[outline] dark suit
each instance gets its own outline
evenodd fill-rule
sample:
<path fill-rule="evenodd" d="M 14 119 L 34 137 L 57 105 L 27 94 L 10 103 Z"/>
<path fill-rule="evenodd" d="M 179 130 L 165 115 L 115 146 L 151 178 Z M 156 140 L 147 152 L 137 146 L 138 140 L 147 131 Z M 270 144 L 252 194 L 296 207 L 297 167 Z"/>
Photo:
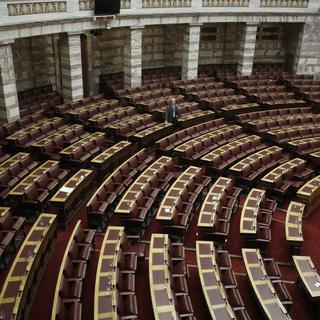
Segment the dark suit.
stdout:
<path fill-rule="evenodd" d="M 175 124 L 178 120 L 180 117 L 180 112 L 178 107 L 175 103 L 175 105 L 170 104 L 166 106 L 165 121 Z"/>

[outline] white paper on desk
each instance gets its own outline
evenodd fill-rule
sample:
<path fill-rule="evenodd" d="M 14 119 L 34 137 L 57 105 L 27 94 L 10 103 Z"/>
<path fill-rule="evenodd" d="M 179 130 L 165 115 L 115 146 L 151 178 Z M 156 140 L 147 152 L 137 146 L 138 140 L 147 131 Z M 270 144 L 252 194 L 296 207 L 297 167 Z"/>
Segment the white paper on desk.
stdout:
<path fill-rule="evenodd" d="M 65 187 L 61 187 L 60 191 L 62 192 L 69 193 L 73 191 L 74 189 L 75 188 L 67 187 L 63 186 Z"/>
<path fill-rule="evenodd" d="M 320 287 L 320 282 L 315 282 L 314 286 L 318 288 Z"/>

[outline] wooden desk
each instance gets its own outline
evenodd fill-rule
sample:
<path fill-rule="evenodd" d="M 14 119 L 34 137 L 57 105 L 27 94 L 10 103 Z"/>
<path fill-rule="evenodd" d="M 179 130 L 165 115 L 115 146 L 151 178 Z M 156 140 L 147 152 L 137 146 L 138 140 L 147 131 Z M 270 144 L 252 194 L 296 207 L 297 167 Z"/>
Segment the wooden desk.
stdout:
<path fill-rule="evenodd" d="M 309 299 L 316 302 L 320 302 L 320 277 L 310 257 L 308 256 L 292 256 L 294 263 L 300 279 Z"/>
<path fill-rule="evenodd" d="M 98 263 L 95 282 L 94 303 L 94 320 L 103 319 L 103 320 L 107 319 L 114 320 L 119 319 L 117 312 L 117 296 L 116 292 L 117 274 L 118 270 L 117 265 L 119 258 L 119 251 L 122 240 L 123 241 L 125 233 L 123 227 L 109 226 L 102 242 Z"/>
<path fill-rule="evenodd" d="M 211 229 L 213 228 L 217 217 L 216 214 L 216 207 L 229 184 L 232 184 L 232 179 L 229 178 L 219 177 L 209 190 L 204 200 L 200 210 L 197 226 L 200 228 Z"/>
<path fill-rule="evenodd" d="M 177 202 L 182 193 L 190 182 L 197 176 L 201 173 L 202 169 L 198 167 L 190 166 L 183 172 L 180 175 L 172 185 L 165 195 L 157 212 L 156 219 L 158 221 L 171 221 L 173 216 L 174 210 Z"/>
<path fill-rule="evenodd" d="M 44 119 L 39 122 L 35 123 L 32 125 L 25 128 L 23 128 L 17 131 L 11 135 L 5 138 L 10 143 L 14 143 L 18 142 L 18 140 L 26 136 L 26 135 L 30 135 L 39 131 L 42 133 L 42 129 L 49 125 L 53 126 L 52 127 L 52 130 L 56 131 L 56 129 L 54 129 L 59 123 L 63 124 L 63 119 L 59 117 L 55 117 L 51 118 L 48 118 Z"/>
<path fill-rule="evenodd" d="M 135 200 L 142 191 L 144 185 L 148 183 L 152 178 L 160 169 L 164 168 L 172 163 L 172 158 L 163 156 L 151 164 L 148 168 L 143 171 L 140 175 L 131 185 L 121 199 L 114 211 L 114 212 L 119 214 L 130 215 L 131 210 L 134 204 Z"/>
<path fill-rule="evenodd" d="M 116 162 L 119 162 L 123 157 L 127 157 L 129 155 L 133 145 L 131 142 L 125 141 L 121 141 L 116 144 L 105 150 L 99 154 L 94 158 L 90 161 L 99 171 L 99 173 L 103 174 L 104 175 L 105 174 L 107 169 Z"/>
<path fill-rule="evenodd" d="M 56 320 L 57 311 L 59 294 L 64 268 L 65 268 L 68 255 L 71 246 L 73 241 L 75 241 L 74 239 L 75 235 L 81 224 L 81 220 L 78 220 L 70 236 L 67 246 L 66 246 L 60 267 L 57 280 L 56 281 L 56 285 L 53 300 L 52 312 L 51 316 L 51 320 Z"/>
<path fill-rule="evenodd" d="M 240 223 L 240 234 L 245 235 L 256 235 L 257 231 L 257 218 L 260 208 L 261 201 L 265 198 L 265 191 L 260 189 L 253 188 L 248 195 L 243 206 L 241 214 Z"/>
<path fill-rule="evenodd" d="M 183 127 L 187 127 L 198 124 L 198 123 L 203 122 L 214 119 L 216 114 L 213 111 L 209 110 L 203 110 L 199 109 L 199 110 L 189 113 L 182 115 L 179 121 Z"/>
<path fill-rule="evenodd" d="M 6 214 L 9 214 L 11 209 L 10 207 L 0 207 L 0 221 L 8 215 Z"/>
<path fill-rule="evenodd" d="M 298 139 L 296 140 L 287 142 L 287 145 L 291 147 L 295 150 L 300 150 L 298 149 L 301 144 L 308 143 L 312 144 L 313 143 L 319 143 L 320 139 L 320 137 L 308 137 L 306 138 Z"/>
<path fill-rule="evenodd" d="M 215 258 L 215 252 L 214 243 L 210 241 L 196 241 L 196 245 L 197 263 L 199 276 L 203 293 L 212 319 L 217 320 L 221 320 L 236 319 L 235 315 L 227 299 L 225 289 L 221 281 L 218 267 Z"/>
<path fill-rule="evenodd" d="M 108 124 L 108 129 L 115 133 L 118 133 L 118 131 L 125 127 L 129 126 L 139 121 L 147 120 L 151 120 L 153 119 L 153 115 L 149 114 L 137 114 L 125 119 L 117 120 L 118 121 L 109 125 Z"/>
<path fill-rule="evenodd" d="M 303 138 L 305 134 L 306 129 L 310 130 L 311 134 L 317 134 L 318 125 L 316 124 L 305 124 L 304 126 L 300 125 L 289 127 L 270 130 L 266 132 L 269 136 L 281 142 L 289 141 L 293 139 L 296 139 Z M 279 135 L 285 135 L 282 139 Z"/>
<path fill-rule="evenodd" d="M 175 308 L 174 301 L 174 293 L 171 288 L 171 283 L 170 271 L 168 265 L 169 258 L 168 251 L 168 247 L 169 239 L 167 234 L 158 234 L 152 233 L 149 253 L 149 278 L 150 292 L 152 303 L 155 320 L 176 320 L 180 319 Z"/>
<path fill-rule="evenodd" d="M 105 137 L 106 134 L 102 132 L 95 132 L 76 142 L 64 149 L 60 151 L 59 155 L 60 154 L 65 157 L 70 158 L 74 152 L 80 148 L 84 147 L 86 145 L 91 143 L 96 139 L 101 137 Z"/>
<path fill-rule="evenodd" d="M 0 173 L 6 170 L 11 168 L 15 165 L 19 163 L 19 162 L 24 160 L 32 156 L 28 153 L 20 152 L 16 154 L 0 164 Z"/>
<path fill-rule="evenodd" d="M 228 132 L 241 128 L 240 126 L 236 125 L 230 125 L 232 126 L 228 126 L 212 131 L 208 132 L 189 140 L 179 145 L 178 147 L 174 148 L 174 151 L 179 153 L 183 153 L 188 149 L 193 146 L 206 140 L 216 138 L 217 141 L 221 139 L 221 134 L 222 136 Z"/>
<path fill-rule="evenodd" d="M 312 159 L 318 162 L 319 162 L 320 158 L 320 151 L 315 151 L 317 152 L 314 152 L 308 155 L 312 158 Z"/>
<path fill-rule="evenodd" d="M 74 124 L 66 128 L 64 128 L 42 139 L 32 144 L 32 147 L 40 149 L 44 148 L 57 140 L 67 134 L 75 130 L 79 130 L 84 127 L 83 126 L 78 124 Z"/>
<path fill-rule="evenodd" d="M 0 295 L 0 309 L 6 319 L 28 319 L 28 317 L 37 287 L 56 240 L 55 232 L 56 230 L 56 216 L 51 214 L 42 213 L 32 227 L 21 246 L 15 258 L 7 276 Z"/>
<path fill-rule="evenodd" d="M 244 111 L 248 112 L 258 110 L 259 106 L 259 104 L 257 103 L 246 103 L 244 104 L 228 104 L 228 105 L 221 108 L 219 109 L 223 112 L 229 112 L 241 110 L 247 109 Z"/>
<path fill-rule="evenodd" d="M 134 112 L 135 110 L 135 108 L 131 106 L 126 106 L 128 107 L 120 107 L 112 109 L 106 111 L 95 115 L 88 120 L 90 123 L 94 125 L 101 120 L 104 121 L 110 117 L 120 112 L 128 112 L 126 113 Z"/>
<path fill-rule="evenodd" d="M 273 185 L 276 181 L 277 179 L 281 177 L 292 169 L 293 169 L 301 165 L 306 163 L 306 161 L 299 158 L 295 158 L 289 161 L 288 161 L 272 170 L 272 171 L 268 173 L 263 177 L 261 179 L 262 182 Z"/>
<path fill-rule="evenodd" d="M 151 141 L 154 141 L 168 135 L 172 133 L 174 129 L 174 127 L 172 124 L 163 122 L 155 125 L 151 127 L 145 129 L 139 132 L 135 133 L 132 137 L 133 140 L 136 140 L 143 144 L 145 144 Z"/>
<path fill-rule="evenodd" d="M 8 196 L 21 198 L 27 191 L 29 188 L 33 186 L 36 182 L 40 180 L 42 176 L 47 174 L 50 170 L 52 168 L 59 165 L 59 161 L 48 160 L 29 174 L 29 175 L 16 185 L 8 194 Z"/>
<path fill-rule="evenodd" d="M 306 205 L 304 213 L 304 216 L 307 216 L 315 209 L 320 205 L 320 175 L 318 175 L 304 184 L 297 192 L 297 195 Z"/>
<path fill-rule="evenodd" d="M 303 243 L 302 224 L 302 219 L 305 207 L 305 205 L 301 203 L 293 201 L 291 201 L 287 210 L 286 216 L 285 227 L 286 237 L 286 241 L 292 245 L 296 246 L 297 244 L 301 245 Z"/>
<path fill-rule="evenodd" d="M 235 173 L 236 174 L 241 174 L 245 168 L 255 161 L 263 158 L 268 155 L 272 154 L 279 150 L 280 151 L 284 150 L 283 149 L 279 147 L 275 146 L 271 146 L 273 147 L 266 148 L 255 153 L 249 156 L 238 162 L 229 169 L 231 171 Z"/>
<path fill-rule="evenodd" d="M 238 147 L 246 143 L 249 143 L 253 141 L 261 141 L 261 137 L 255 135 L 251 135 L 249 136 L 245 136 L 245 137 L 226 144 L 216 149 L 215 149 L 201 158 L 201 160 L 212 163 L 215 159 L 219 159 L 221 155 L 225 152 L 229 152 L 233 149 Z"/>
<path fill-rule="evenodd" d="M 242 253 L 246 269 L 251 285 L 259 303 L 267 319 L 274 320 L 291 319 L 287 311 L 282 304 L 269 278 L 268 278 L 260 252 L 258 249 L 252 249 L 242 248 Z"/>
<path fill-rule="evenodd" d="M 59 222 L 68 223 L 71 218 L 76 211 L 86 200 L 88 192 L 90 189 L 89 187 L 94 177 L 94 174 L 92 170 L 80 169 L 77 173 L 73 175 L 70 179 L 66 181 L 64 185 L 59 188 L 59 189 L 50 200 L 51 204 L 56 208 Z"/>

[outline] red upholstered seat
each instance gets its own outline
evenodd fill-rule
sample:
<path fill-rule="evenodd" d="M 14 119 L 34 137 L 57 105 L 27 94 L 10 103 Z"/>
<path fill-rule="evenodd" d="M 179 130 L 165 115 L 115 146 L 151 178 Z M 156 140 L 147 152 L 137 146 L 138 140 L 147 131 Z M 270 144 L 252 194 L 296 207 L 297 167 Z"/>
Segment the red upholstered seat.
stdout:
<path fill-rule="evenodd" d="M 193 316 L 193 309 L 190 297 L 188 296 L 190 295 L 178 295 L 175 300 L 176 304 L 176 308 L 181 318 L 183 319 L 188 316 Z"/>
<path fill-rule="evenodd" d="M 217 250 L 216 253 L 217 265 L 218 263 L 219 269 L 221 269 L 222 270 L 231 268 L 231 260 L 229 256 L 228 251 L 222 250 Z"/>
<path fill-rule="evenodd" d="M 117 272 L 117 278 L 116 285 L 121 295 L 126 295 L 131 294 L 135 292 L 135 274 L 133 273 L 129 273 Z"/>
<path fill-rule="evenodd" d="M 62 298 L 58 298 L 57 308 L 57 312 L 56 316 L 57 320 L 77 320 L 82 319 L 82 305 L 78 300 L 72 299 L 70 300 L 72 301 L 65 302 Z"/>
<path fill-rule="evenodd" d="M 72 260 L 76 261 L 78 260 L 82 260 L 88 262 L 90 257 L 91 250 L 91 246 L 88 244 L 79 244 L 74 240 L 71 245 L 68 254 L 71 259 Z"/>
<path fill-rule="evenodd" d="M 95 230 L 91 229 L 84 229 L 80 226 L 76 231 L 75 235 L 74 236 L 76 241 L 81 244 L 93 244 L 95 239 L 94 240 L 95 234 Z"/>
<path fill-rule="evenodd" d="M 118 300 L 117 298 L 118 304 L 118 312 L 120 316 L 120 319 L 124 320 L 127 319 L 137 319 L 138 312 L 137 305 L 136 296 L 132 294 L 124 295 L 120 295 L 118 291 Z"/>
<path fill-rule="evenodd" d="M 265 267 L 265 268 L 269 278 L 272 279 L 280 279 L 281 275 L 280 270 L 277 263 L 275 262 L 273 258 L 265 258 L 263 259 Z"/>
<path fill-rule="evenodd" d="M 59 290 L 59 296 L 64 299 L 69 299 L 80 298 L 82 293 L 82 280 L 80 279 L 71 279 L 73 280 L 68 279 L 64 276 L 62 276 L 62 277 Z"/>
<path fill-rule="evenodd" d="M 84 279 L 85 277 L 87 265 L 85 261 L 72 261 L 69 256 L 67 256 L 66 261 L 64 267 L 63 273 L 67 279 Z"/>
<path fill-rule="evenodd" d="M 226 288 L 226 292 L 228 297 L 228 300 L 230 304 L 233 309 L 242 309 L 244 308 L 244 304 L 240 294 L 237 288 Z"/>

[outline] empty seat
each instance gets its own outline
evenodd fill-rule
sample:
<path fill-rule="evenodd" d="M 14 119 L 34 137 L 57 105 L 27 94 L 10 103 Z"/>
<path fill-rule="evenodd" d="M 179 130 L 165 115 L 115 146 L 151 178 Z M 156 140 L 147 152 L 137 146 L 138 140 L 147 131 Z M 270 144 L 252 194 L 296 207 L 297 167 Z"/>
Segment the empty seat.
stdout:
<path fill-rule="evenodd" d="M 119 253 L 120 257 L 118 262 L 118 266 L 121 272 L 122 271 L 128 271 L 133 273 L 136 271 L 137 267 L 137 254 L 133 252 L 123 252 L 121 248 L 120 247 Z"/>
<path fill-rule="evenodd" d="M 68 299 L 68 301 L 64 301 L 63 299 L 59 298 L 58 297 L 57 310 L 56 319 L 59 320 L 77 320 L 82 319 L 82 304 L 78 301 L 80 300 L 72 299 Z"/>
<path fill-rule="evenodd" d="M 280 270 L 277 263 L 271 258 L 265 258 L 263 259 L 265 267 L 265 268 L 269 278 L 272 279 L 280 279 L 281 275 Z"/>
<path fill-rule="evenodd" d="M 88 262 L 90 257 L 91 250 L 91 246 L 88 244 L 79 244 L 75 241 L 72 241 L 68 254 L 72 261 L 82 260 Z"/>
<path fill-rule="evenodd" d="M 76 241 L 80 244 L 90 244 L 90 245 L 95 243 L 94 239 L 95 235 L 95 230 L 91 229 L 84 229 L 80 226 L 76 231 L 75 235 L 74 236 Z"/>
<path fill-rule="evenodd" d="M 121 320 L 132 319 L 138 319 L 138 313 L 136 297 L 134 294 L 122 295 L 119 294 L 119 291 L 118 293 L 118 300 L 117 298 L 118 303 L 117 308 L 118 306 L 118 312 Z"/>
<path fill-rule="evenodd" d="M 78 260 L 76 261 L 72 261 L 69 256 L 67 256 L 66 261 L 64 267 L 63 273 L 67 279 L 75 278 L 78 279 L 84 279 L 86 272 L 87 265 L 85 261 Z"/>
<path fill-rule="evenodd" d="M 81 297 L 82 289 L 82 283 L 81 279 L 67 279 L 63 274 L 62 276 L 59 291 L 59 296 L 64 299 L 70 299 L 79 298 Z"/>
<path fill-rule="evenodd" d="M 175 299 L 177 312 L 179 313 L 180 318 L 184 319 L 184 318 L 189 316 L 193 316 L 193 309 L 189 295 L 180 295 L 175 297 L 177 298 Z"/>

